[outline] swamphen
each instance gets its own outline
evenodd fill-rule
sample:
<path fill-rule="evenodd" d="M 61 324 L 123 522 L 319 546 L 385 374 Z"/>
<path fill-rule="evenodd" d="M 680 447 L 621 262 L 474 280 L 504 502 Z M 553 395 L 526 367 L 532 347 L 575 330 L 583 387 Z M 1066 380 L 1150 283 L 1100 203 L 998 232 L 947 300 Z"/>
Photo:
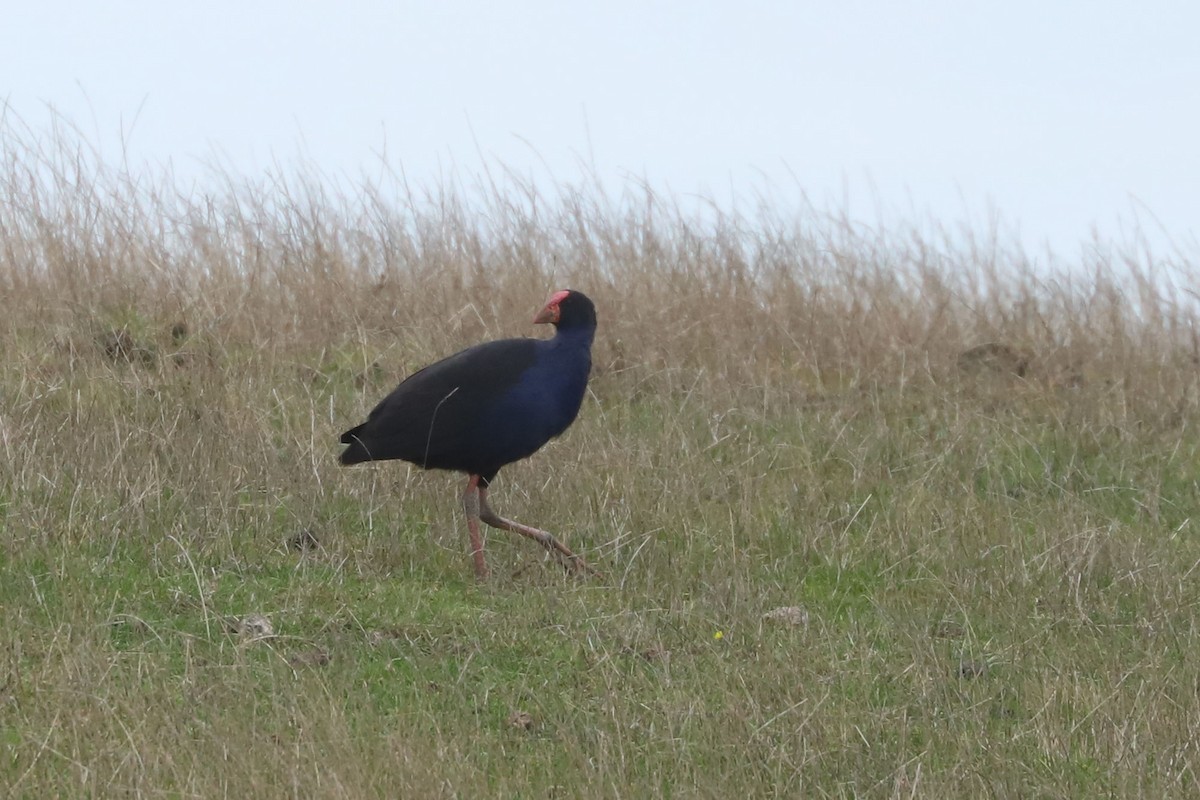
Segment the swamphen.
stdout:
<path fill-rule="evenodd" d="M 573 424 L 581 405 L 591 368 L 590 351 L 597 324 L 594 305 L 584 294 L 568 289 L 554 294 L 533 320 L 535 324 L 552 323 L 558 330 L 549 340 L 518 338 L 489 342 L 472 347 L 413 373 L 371 411 L 366 422 L 343 433 L 340 442 L 349 445 L 339 458 L 343 465 L 398 458 L 424 468 L 464 471 L 469 477 L 463 498 L 476 577 L 488 576 L 479 522 L 533 538 L 573 570 L 591 571 L 582 559 L 547 532 L 502 518 L 487 505 L 487 489 L 501 467 L 529 456 Z"/>

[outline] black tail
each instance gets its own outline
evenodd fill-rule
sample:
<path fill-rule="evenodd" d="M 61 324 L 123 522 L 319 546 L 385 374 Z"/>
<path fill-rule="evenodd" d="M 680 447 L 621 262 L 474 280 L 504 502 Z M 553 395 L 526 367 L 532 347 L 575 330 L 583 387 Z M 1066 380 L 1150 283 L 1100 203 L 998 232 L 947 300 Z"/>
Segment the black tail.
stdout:
<path fill-rule="evenodd" d="M 364 443 L 359 437 L 359 433 L 364 426 L 360 425 L 343 433 L 340 438 L 340 443 L 350 445 L 339 456 L 340 464 L 349 465 L 373 460 Z"/>

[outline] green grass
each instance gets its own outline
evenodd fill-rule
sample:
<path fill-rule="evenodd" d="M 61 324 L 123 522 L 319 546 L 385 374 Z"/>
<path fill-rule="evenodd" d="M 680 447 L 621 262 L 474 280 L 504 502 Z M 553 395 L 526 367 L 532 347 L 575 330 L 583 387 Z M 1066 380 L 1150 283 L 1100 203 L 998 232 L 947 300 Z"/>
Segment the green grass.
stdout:
<path fill-rule="evenodd" d="M 1200 494 L 1192 472 L 1199 440 L 1176 428 L 1131 436 L 1066 412 L 1078 399 L 1038 393 L 991 414 L 983 401 L 932 389 L 918 400 L 878 390 L 823 410 L 712 421 L 710 409 L 593 401 L 566 440 L 508 472 L 494 496 L 517 516 L 553 522 L 606 571 L 603 580 L 571 579 L 524 542 L 490 537 L 495 579 L 478 585 L 469 577 L 453 476 L 411 473 L 404 465 L 343 471 L 333 466 L 333 426 L 313 414 L 332 398 L 350 420 L 359 395 L 334 382 L 262 395 L 248 416 L 263 428 L 251 463 L 197 457 L 183 420 L 163 413 L 162 397 L 186 404 L 187 378 L 174 372 L 87 371 L 55 413 L 106 418 L 100 435 L 121 443 L 108 463 L 79 457 L 97 444 L 88 428 L 10 467 L 5 491 L 0 600 L 6 622 L 0 774 L 16 796 L 124 793 L 481 796 L 769 796 L 1074 796 L 1191 793 L 1189 725 L 1196 718 L 1193 566 L 1200 558 L 1188 513 Z M 4 394 L 10 411 L 60 402 L 9 381 Z M 237 619 L 264 613 L 275 631 L 263 639 L 238 632 Z M 322 546 L 304 554 L 285 545 L 299 528 L 312 529 Z M 800 606 L 808 616 L 800 626 L 763 618 L 778 606 Z M 287 448 L 314 426 L 313 453 Z M 235 372 L 219 392 L 245 393 Z"/>

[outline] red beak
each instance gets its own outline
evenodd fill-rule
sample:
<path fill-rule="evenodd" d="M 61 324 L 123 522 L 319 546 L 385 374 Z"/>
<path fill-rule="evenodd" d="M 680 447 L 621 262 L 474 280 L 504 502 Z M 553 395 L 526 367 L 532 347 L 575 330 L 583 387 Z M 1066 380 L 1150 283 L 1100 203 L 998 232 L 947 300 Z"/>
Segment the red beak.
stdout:
<path fill-rule="evenodd" d="M 551 297 L 546 305 L 534 318 L 533 323 L 538 324 L 551 323 L 556 324 L 560 321 L 561 311 L 558 305 L 564 298 L 568 296 L 569 292 L 564 290 L 555 293 Z"/>

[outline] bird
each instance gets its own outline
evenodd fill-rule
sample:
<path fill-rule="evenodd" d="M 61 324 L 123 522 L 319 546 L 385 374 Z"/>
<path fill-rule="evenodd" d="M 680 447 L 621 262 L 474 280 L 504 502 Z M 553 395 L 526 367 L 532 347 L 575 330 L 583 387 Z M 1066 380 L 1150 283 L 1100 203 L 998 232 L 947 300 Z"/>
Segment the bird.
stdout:
<path fill-rule="evenodd" d="M 342 433 L 340 442 L 348 446 L 340 455 L 341 465 L 400 459 L 422 468 L 463 472 L 469 477 L 462 498 L 476 579 L 483 580 L 489 576 L 479 522 L 535 540 L 573 572 L 598 573 L 547 531 L 505 519 L 494 512 L 488 502 L 488 491 L 500 468 L 532 455 L 550 440 L 564 433 L 579 414 L 591 371 L 591 349 L 598 324 L 594 303 L 582 292 L 571 289 L 554 292 L 532 323 L 553 325 L 556 330 L 552 339 L 512 338 L 478 344 L 425 367 L 407 377 L 370 412 L 366 421 Z"/>

